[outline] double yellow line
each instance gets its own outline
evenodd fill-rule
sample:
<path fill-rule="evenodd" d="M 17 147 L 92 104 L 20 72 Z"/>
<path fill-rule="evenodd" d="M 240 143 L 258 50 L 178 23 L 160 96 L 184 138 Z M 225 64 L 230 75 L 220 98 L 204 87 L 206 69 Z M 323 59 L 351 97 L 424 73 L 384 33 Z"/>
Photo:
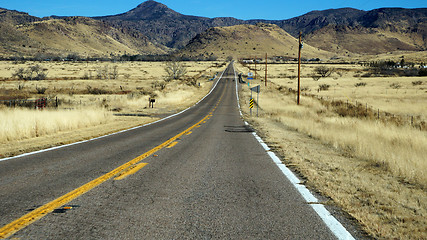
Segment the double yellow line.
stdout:
<path fill-rule="evenodd" d="M 149 163 L 138 163 L 161 149 L 166 147 L 182 136 L 190 133 L 195 128 L 200 126 L 204 122 L 212 117 L 214 112 L 221 101 L 224 94 L 223 92 L 215 107 L 213 108 L 211 112 L 198 122 L 184 131 L 173 137 L 149 151 L 130 161 L 120 166 L 106 174 L 62 196 L 36 209 L 16 220 L 0 228 L 0 239 L 7 238 L 38 220 L 54 210 L 64 205 L 110 179 L 115 177 L 115 180 L 120 180 L 138 171 Z"/>

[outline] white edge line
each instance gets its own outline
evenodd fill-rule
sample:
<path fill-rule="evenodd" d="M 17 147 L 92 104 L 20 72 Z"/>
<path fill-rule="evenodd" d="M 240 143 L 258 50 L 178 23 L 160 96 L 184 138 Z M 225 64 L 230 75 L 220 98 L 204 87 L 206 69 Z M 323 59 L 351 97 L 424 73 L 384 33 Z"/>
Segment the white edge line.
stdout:
<path fill-rule="evenodd" d="M 342 225 L 335 217 L 331 215 L 329 211 L 321 204 L 310 204 L 313 209 L 317 212 L 320 217 L 327 225 L 339 240 L 354 240 L 354 238 Z"/>
<path fill-rule="evenodd" d="M 270 149 L 258 135 L 253 131 L 253 135 L 255 138 L 266 151 L 267 153 L 273 161 L 282 172 L 303 197 L 307 203 L 310 203 L 310 205 L 315 211 L 331 231 L 338 239 L 343 240 L 353 240 L 354 238 L 342 225 L 323 205 L 318 203 L 318 199 L 313 195 L 293 172 L 278 158 L 274 152 L 269 151 Z M 242 116 L 241 108 L 239 102 L 239 98 L 237 84 L 237 79 L 236 72 L 233 65 L 235 76 L 237 101 L 239 109 L 240 115 Z M 246 122 L 245 120 L 245 125 L 250 125 Z"/>
<path fill-rule="evenodd" d="M 124 130 L 105 135 L 98 137 L 85 140 L 64 145 L 57 146 L 32 152 L 26 153 L 11 157 L 5 158 L 0 159 L 0 162 L 19 158 L 37 154 L 39 153 L 46 152 L 54 150 L 71 146 L 88 142 L 107 137 L 125 132 L 134 130 L 140 128 L 155 124 L 159 122 L 163 121 L 181 114 L 192 108 L 197 105 L 212 93 L 215 88 L 222 77 L 224 73 L 227 68 L 226 68 L 218 79 L 215 84 L 212 88 L 209 93 L 205 95 L 202 99 L 192 106 L 191 106 L 186 109 L 182 110 L 182 111 L 158 120 L 150 123 Z"/>
<path fill-rule="evenodd" d="M 233 68 L 235 80 L 236 89 L 236 93 L 238 108 L 240 115 L 241 116 L 243 116 L 240 105 L 239 99 L 238 88 L 237 79 L 237 75 L 236 71 L 234 67 L 234 61 L 233 64 Z M 250 125 L 246 122 L 245 120 L 245 124 L 248 125 Z"/>

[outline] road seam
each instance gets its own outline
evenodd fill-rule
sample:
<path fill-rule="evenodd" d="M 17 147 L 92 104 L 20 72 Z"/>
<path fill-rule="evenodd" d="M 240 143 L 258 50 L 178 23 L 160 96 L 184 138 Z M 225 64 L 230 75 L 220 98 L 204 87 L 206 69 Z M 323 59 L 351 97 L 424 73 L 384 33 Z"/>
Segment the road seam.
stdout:
<path fill-rule="evenodd" d="M 300 180 L 280 159 L 274 152 L 270 151 L 271 150 L 265 142 L 258 136 L 256 132 L 252 133 L 255 138 L 265 150 L 266 152 L 277 166 L 302 196 L 306 202 L 310 205 L 330 230 L 338 239 L 343 240 L 353 240 L 354 238 L 347 230 L 319 201 L 307 188 Z M 238 92 L 237 77 L 236 72 L 233 65 L 234 74 L 235 78 L 236 90 L 236 94 L 239 111 L 243 120 L 243 115 L 241 109 Z M 248 121 L 244 121 L 245 125 L 249 125 Z"/>

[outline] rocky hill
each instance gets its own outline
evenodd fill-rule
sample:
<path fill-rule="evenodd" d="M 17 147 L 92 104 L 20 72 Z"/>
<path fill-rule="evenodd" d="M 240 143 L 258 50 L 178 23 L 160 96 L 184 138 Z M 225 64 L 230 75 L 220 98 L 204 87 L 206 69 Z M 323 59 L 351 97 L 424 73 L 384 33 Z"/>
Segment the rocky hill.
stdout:
<path fill-rule="evenodd" d="M 208 54 L 227 55 L 227 45 L 214 43 L 221 48 L 214 51 L 207 51 L 206 44 L 199 45 L 205 48 L 206 52 L 196 50 L 197 42 L 206 41 L 214 33 L 212 29 L 217 31 L 216 27 L 227 27 L 241 25 L 254 25 L 258 23 L 275 24 L 295 38 L 302 32 L 305 43 L 314 47 L 340 55 L 367 54 L 378 54 L 396 51 L 427 51 L 427 8 L 413 9 L 387 8 L 364 11 L 350 8 L 334 9 L 310 12 L 301 16 L 285 20 L 250 20 L 246 21 L 233 18 L 212 18 L 184 15 L 170 9 L 165 5 L 152 0 L 147 0 L 130 11 L 117 15 L 97 17 L 91 19 L 79 17 L 53 17 L 40 19 L 21 12 L 0 9 L 0 55 L 17 55 L 22 54 L 32 55 L 45 52 L 64 53 L 77 52 L 84 55 L 137 54 L 160 54 L 182 49 L 204 55 Z M 248 43 L 248 54 L 253 53 L 253 48 L 269 51 L 279 48 L 276 40 L 271 42 L 274 46 L 264 46 L 252 45 Z M 259 35 L 257 31 L 254 35 Z"/>
<path fill-rule="evenodd" d="M 93 19 L 108 21 L 107 22 L 118 28 L 126 27 L 134 29 L 140 32 L 146 36 L 152 41 L 166 46 L 170 48 L 182 48 L 194 37 L 198 34 L 203 32 L 212 27 L 223 26 L 231 26 L 244 23 L 244 21 L 233 18 L 209 18 L 185 15 L 176 12 L 170 9 L 166 5 L 150 0 L 144 2 L 135 8 L 125 13 L 113 16 L 97 17 Z"/>
<path fill-rule="evenodd" d="M 272 23 L 276 24 L 291 34 L 296 37 L 300 31 L 304 34 L 304 38 L 307 43 L 325 50 L 340 53 L 344 53 L 348 52 L 365 54 L 376 54 L 402 50 L 411 51 L 418 51 L 427 50 L 427 8 L 414 9 L 392 8 L 385 8 L 368 11 L 363 11 L 350 8 L 344 8 L 342 9 L 333 9 L 322 11 L 313 11 L 298 17 L 286 20 L 278 21 L 273 21 L 257 20 L 264 22 Z"/>
<path fill-rule="evenodd" d="M 22 51 L 22 45 L 28 46 L 37 44 L 30 39 L 23 33 L 17 30 L 16 26 L 20 24 L 33 23 L 31 22 L 39 21 L 42 19 L 35 17 L 29 15 L 29 14 L 16 11 L 11 11 L 6 9 L 0 8 L 0 55 L 8 53 L 10 54 L 17 53 Z"/>
<path fill-rule="evenodd" d="M 129 27 L 141 32 L 153 41 L 171 48 L 183 48 L 193 37 L 213 27 L 231 26 L 245 24 L 268 23 L 277 25 L 296 38 L 300 30 L 304 35 L 304 40 L 311 45 L 327 51 L 331 51 L 341 54 L 355 53 L 368 54 L 374 54 L 402 50 L 427 50 L 427 9 L 412 9 L 388 8 L 365 11 L 350 8 L 334 9 L 319 11 L 313 11 L 298 17 L 285 20 L 251 20 L 245 21 L 232 18 L 210 18 L 182 15 L 155 1 L 150 0 L 141 4 L 136 8 L 128 12 L 118 15 L 95 18 L 107 21 L 117 27 Z"/>
<path fill-rule="evenodd" d="M 118 29 L 105 22 L 94 20 L 90 18 L 80 17 L 69 17 L 56 19 L 52 18 L 46 18 L 42 19 L 31 16 L 25 13 L 0 9 L 0 29 L 2 33 L 0 36 L 0 56 L 8 57 L 13 56 L 44 56 L 48 57 L 53 56 L 66 56 L 70 54 L 76 54 L 84 57 L 120 55 L 127 54 L 164 54 L 166 51 L 154 45 L 144 36 L 140 32 L 127 28 Z"/>
<path fill-rule="evenodd" d="M 297 58 L 298 48 L 298 40 L 276 25 L 259 23 L 255 25 L 239 25 L 227 27 L 214 27 L 192 39 L 186 47 L 177 52 L 177 55 L 185 57 L 193 57 L 208 58 L 212 56 L 223 58 L 230 56 L 235 58 L 256 57 L 264 56 L 266 52 L 271 56 L 282 56 L 290 58 Z M 333 54 L 311 46 L 307 44 L 304 47 L 304 57 L 309 58 L 331 58 Z"/>

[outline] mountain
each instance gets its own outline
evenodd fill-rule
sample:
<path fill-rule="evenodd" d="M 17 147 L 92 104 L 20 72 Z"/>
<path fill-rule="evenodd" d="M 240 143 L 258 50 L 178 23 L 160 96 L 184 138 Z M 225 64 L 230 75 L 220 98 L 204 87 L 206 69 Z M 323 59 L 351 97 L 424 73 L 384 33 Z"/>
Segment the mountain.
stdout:
<path fill-rule="evenodd" d="M 20 52 L 23 45 L 29 46 L 30 45 L 35 45 L 36 43 L 30 39 L 23 33 L 17 30 L 16 26 L 20 24 L 33 23 L 31 22 L 39 21 L 42 19 L 35 17 L 29 15 L 29 14 L 16 11 L 11 11 L 0 7 L 0 53 L 15 53 Z"/>
<path fill-rule="evenodd" d="M 357 53 L 364 54 L 375 54 L 401 50 L 415 51 L 427 49 L 427 9 L 423 8 L 417 9 L 385 8 L 368 11 L 364 11 L 351 8 L 333 9 L 321 11 L 313 11 L 298 17 L 285 20 L 250 20 L 246 21 L 233 18 L 209 18 L 185 15 L 175 12 L 164 5 L 152 0 L 144 2 L 131 11 L 118 15 L 94 18 L 106 21 L 118 28 L 127 27 L 140 32 L 154 42 L 171 48 L 180 49 L 186 46 L 191 39 L 213 27 L 221 27 L 248 24 L 265 23 L 277 25 L 295 37 L 298 37 L 299 31 L 303 33 L 305 42 L 315 47 L 341 54 Z"/>
<path fill-rule="evenodd" d="M 106 21 L 118 28 L 128 27 L 137 30 L 154 42 L 172 48 L 182 48 L 194 37 L 198 34 L 203 32 L 212 27 L 223 26 L 231 26 L 245 23 L 244 21 L 233 18 L 209 18 L 185 15 L 175 12 L 164 5 L 155 1 L 150 0 L 144 2 L 135 8 L 125 13 L 117 15 L 101 17 L 95 17 L 94 19 Z"/>
<path fill-rule="evenodd" d="M 240 58 L 254 56 L 264 56 L 266 52 L 271 56 L 284 56 L 290 58 L 297 58 L 298 48 L 298 40 L 276 25 L 270 24 L 259 23 L 255 25 L 239 25 L 227 27 L 214 27 L 203 33 L 199 34 L 189 42 L 187 46 L 177 52 L 177 55 L 185 57 L 194 57 L 207 58 L 213 56 L 224 58 L 231 56 L 235 58 Z M 304 47 L 304 57 L 309 58 L 315 58 L 328 59 L 334 56 L 330 53 L 306 44 Z"/>
<path fill-rule="evenodd" d="M 304 34 L 304 38 L 307 43 L 325 50 L 340 53 L 345 53 L 349 52 L 358 53 L 376 54 L 402 50 L 411 51 L 416 51 L 427 50 L 427 8 L 412 9 L 394 8 L 382 8 L 369 11 L 365 11 L 349 8 L 333 9 L 321 11 L 313 11 L 298 17 L 286 20 L 278 21 L 263 21 L 274 23 L 296 37 L 300 31 Z"/>
<path fill-rule="evenodd" d="M 181 49 L 196 51 L 197 41 L 205 41 L 216 27 L 227 27 L 240 25 L 275 24 L 295 38 L 302 32 L 304 41 L 307 45 L 340 55 L 365 54 L 378 54 L 396 51 L 427 51 L 427 8 L 412 9 L 394 8 L 384 8 L 368 11 L 364 11 L 351 8 L 333 9 L 321 11 L 313 11 L 303 15 L 285 20 L 241 20 L 233 18 L 212 18 L 184 15 L 170 9 L 165 5 L 152 0 L 148 0 L 142 3 L 135 8 L 122 14 L 90 18 L 60 17 L 54 16 L 42 19 L 20 12 L 0 9 L 0 54 L 7 55 L 32 54 L 47 52 L 64 53 L 77 52 L 83 54 L 107 55 L 112 54 L 159 54 Z M 224 55 L 221 51 L 224 47 L 216 42 L 214 43 L 222 48 L 214 53 Z M 270 50 L 268 46 L 251 48 Z M 285 55 L 282 51 L 276 55 Z M 204 43 L 201 47 L 208 46 Z"/>
<path fill-rule="evenodd" d="M 337 25 L 352 26 L 357 25 L 357 19 L 364 15 L 367 12 L 351 8 L 343 8 L 339 9 L 332 9 L 320 11 L 312 11 L 304 15 L 285 20 L 249 20 L 248 22 L 252 24 L 258 22 L 263 22 L 275 24 L 279 26 L 286 31 L 295 37 L 298 37 L 300 30 L 304 36 L 305 35 L 313 32 L 329 25 Z"/>
<path fill-rule="evenodd" d="M 13 10 L 9 10 L 2 8 L 0 8 L 0 22 L 3 24 L 15 25 L 19 24 L 23 24 L 31 22 L 39 21 L 41 19 L 40 18 L 32 16 L 27 13 L 25 13 Z"/>
<path fill-rule="evenodd" d="M 118 29 L 105 22 L 95 20 L 90 18 L 82 17 L 46 18 L 40 19 L 21 12 L 0 9 L 0 29 L 2 33 L 0 36 L 0 54 L 6 57 L 11 56 L 65 56 L 69 54 L 77 54 L 84 57 L 91 56 L 105 56 L 129 54 L 164 54 L 165 50 L 158 47 L 153 44 L 144 36 L 140 32 L 127 28 Z"/>
<path fill-rule="evenodd" d="M 377 28 L 366 28 L 358 26 L 354 27 L 350 27 L 342 25 L 329 25 L 305 36 L 305 42 L 324 50 L 344 54 L 352 53 L 369 54 L 377 54 L 398 51 L 421 51 L 426 49 L 425 34 L 420 34 L 416 32 L 396 31 L 391 31 L 387 29 Z"/>

